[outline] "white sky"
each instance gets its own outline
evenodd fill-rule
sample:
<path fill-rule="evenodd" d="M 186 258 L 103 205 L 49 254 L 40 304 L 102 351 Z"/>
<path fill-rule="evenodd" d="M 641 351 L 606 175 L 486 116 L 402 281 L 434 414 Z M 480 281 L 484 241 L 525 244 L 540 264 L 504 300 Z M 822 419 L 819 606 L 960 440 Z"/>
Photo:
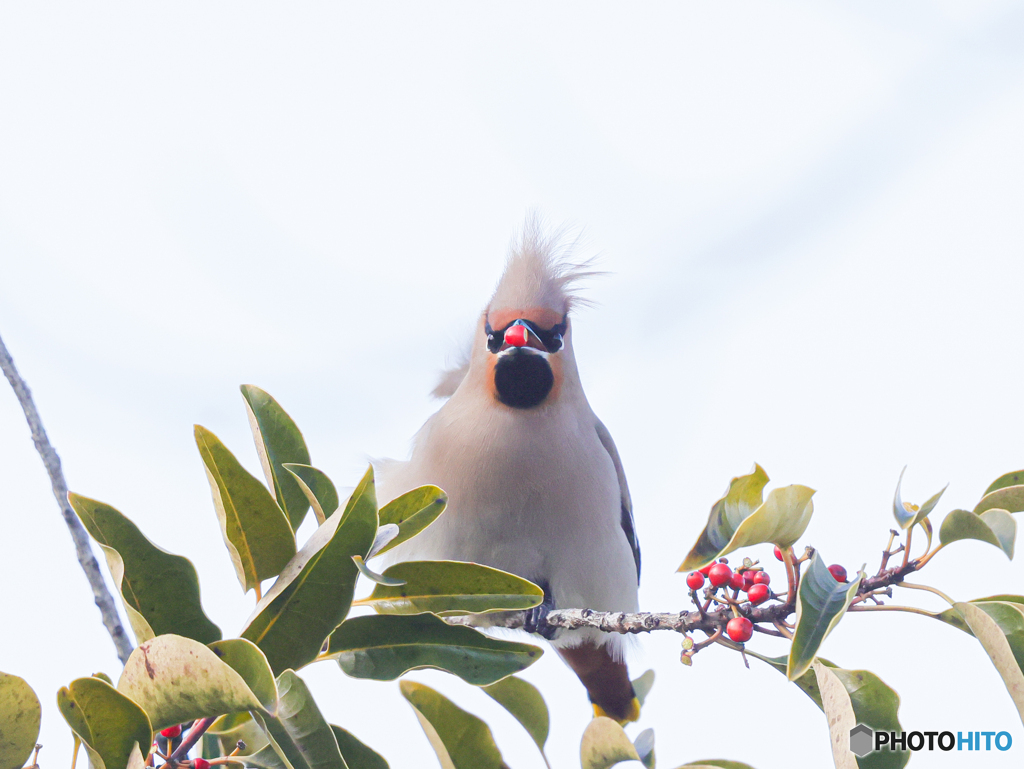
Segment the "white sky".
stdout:
<path fill-rule="evenodd" d="M 905 498 L 919 502 L 950 481 L 939 511 L 972 506 L 992 478 L 1022 466 L 1020 286 L 1024 285 L 1024 17 L 1018 4 L 996 1 L 951 3 L 754 4 L 456 3 L 91 5 L 5 4 L 0 10 L 0 331 L 34 393 L 73 490 L 116 505 L 156 543 L 197 563 L 207 612 L 230 636 L 249 614 L 224 550 L 191 429 L 195 421 L 215 431 L 253 472 L 259 472 L 237 385 L 252 382 L 274 394 L 302 427 L 314 459 L 341 487 L 356 482 L 368 456 L 405 456 L 412 434 L 437 405 L 427 397 L 437 372 L 458 348 L 497 279 L 510 235 L 529 210 L 582 227 L 609 276 L 593 282 L 573 334 L 588 396 L 618 442 L 633 492 L 645 569 L 641 603 L 648 611 L 685 608 L 683 577 L 674 573 L 729 479 L 759 461 L 778 484 L 803 483 L 820 490 L 807 540 L 832 561 L 875 569 L 890 526 L 892 489 L 906 464 Z M 44 766 L 69 760 L 71 736 L 55 708 L 55 690 L 77 676 L 119 670 L 14 396 L 0 391 L 1 578 L 0 669 L 26 677 L 44 702 Z M 658 633 L 641 640 L 634 673 L 654 666 L 659 678 L 638 727 L 655 727 L 661 766 L 720 756 L 767 768 L 829 765 L 827 724 L 812 702 L 775 672 L 716 649 L 700 653 L 692 670 L 678 665 L 679 638 Z M 994 669 L 972 638 L 925 618 L 888 614 L 846 618 L 821 650 L 841 666 L 870 668 L 899 691 L 907 730 L 1007 730 L 1015 740 L 1007 754 L 931 754 L 914 760 L 927 766 L 1019 766 L 1024 730 Z M 329 663 L 302 671 L 326 715 L 381 751 L 396 768 L 434 759 L 397 685 L 353 681 Z M 1024 590 L 1022 570 L 988 545 L 965 542 L 934 560 L 922 579 L 961 599 Z M 556 767 L 573 767 L 590 708 L 572 674 L 551 654 L 525 673 L 544 691 L 554 716 L 550 752 Z M 447 675 L 414 673 L 489 721 L 513 768 L 540 764 L 528 738 L 487 697 Z"/>

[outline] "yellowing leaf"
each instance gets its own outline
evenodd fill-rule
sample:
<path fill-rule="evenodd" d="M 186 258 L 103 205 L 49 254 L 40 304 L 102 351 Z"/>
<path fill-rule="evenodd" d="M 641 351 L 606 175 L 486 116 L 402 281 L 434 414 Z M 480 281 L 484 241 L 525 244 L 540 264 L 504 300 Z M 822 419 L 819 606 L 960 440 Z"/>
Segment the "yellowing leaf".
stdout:
<path fill-rule="evenodd" d="M 640 757 L 634 745 L 629 739 L 622 727 L 613 719 L 605 717 L 597 717 L 590 721 L 583 734 L 580 751 L 581 765 L 582 769 L 606 769 L 623 761 L 639 761 Z"/>

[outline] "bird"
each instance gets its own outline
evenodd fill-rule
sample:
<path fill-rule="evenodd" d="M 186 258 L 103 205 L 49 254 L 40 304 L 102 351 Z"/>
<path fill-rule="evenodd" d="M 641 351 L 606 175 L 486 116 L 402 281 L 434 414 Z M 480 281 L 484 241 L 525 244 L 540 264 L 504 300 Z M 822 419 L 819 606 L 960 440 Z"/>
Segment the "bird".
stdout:
<path fill-rule="evenodd" d="M 640 706 L 625 663 L 626 638 L 594 628 L 564 629 L 544 625 L 543 618 L 554 608 L 586 608 L 600 611 L 637 612 L 641 558 L 629 491 L 619 454 L 608 430 L 592 410 L 583 390 L 573 348 L 572 311 L 583 302 L 579 294 L 581 280 L 595 275 L 590 262 L 571 262 L 572 246 L 558 233 L 548 234 L 534 218 L 512 239 L 503 274 L 478 319 L 468 360 L 446 373 L 433 394 L 447 399 L 417 432 L 408 461 L 384 461 L 377 471 L 379 499 L 388 501 L 420 485 L 434 484 L 448 493 L 448 508 L 429 528 L 385 554 L 385 565 L 409 560 L 458 560 L 488 565 L 526 578 L 544 589 L 544 602 L 531 613 L 527 628 L 539 630 L 585 686 L 595 716 L 608 716 L 621 724 L 638 719 Z"/>

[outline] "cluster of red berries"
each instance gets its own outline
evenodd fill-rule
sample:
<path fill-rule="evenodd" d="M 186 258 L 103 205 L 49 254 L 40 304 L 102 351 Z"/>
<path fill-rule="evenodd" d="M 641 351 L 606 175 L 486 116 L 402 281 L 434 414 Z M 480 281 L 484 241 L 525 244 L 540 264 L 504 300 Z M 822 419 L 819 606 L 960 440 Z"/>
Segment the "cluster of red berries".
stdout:
<path fill-rule="evenodd" d="M 831 574 L 838 582 L 845 583 L 848 581 L 847 571 L 841 564 L 834 564 L 828 567 L 828 570 Z M 775 546 L 774 551 L 774 556 L 780 561 L 784 561 L 782 552 L 778 546 Z"/>
<path fill-rule="evenodd" d="M 768 587 L 770 583 L 770 576 L 763 570 L 737 568 L 734 572 L 724 560 L 709 565 L 688 575 L 686 583 L 691 590 L 697 590 L 704 586 L 705 576 L 713 588 L 727 587 L 737 591 L 747 593 L 747 599 L 756 606 L 771 597 L 771 592 Z"/>

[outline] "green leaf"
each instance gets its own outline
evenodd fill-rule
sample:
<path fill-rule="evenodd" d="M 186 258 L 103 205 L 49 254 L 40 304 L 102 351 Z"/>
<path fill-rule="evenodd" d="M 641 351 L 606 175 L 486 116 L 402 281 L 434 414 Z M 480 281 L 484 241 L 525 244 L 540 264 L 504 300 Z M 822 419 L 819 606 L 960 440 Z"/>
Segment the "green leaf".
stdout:
<path fill-rule="evenodd" d="M 606 769 L 623 761 L 639 761 L 640 759 L 635 747 L 619 724 L 611 718 L 597 717 L 590 721 L 583 734 L 581 742 L 580 755 L 582 769 Z"/>
<path fill-rule="evenodd" d="M 715 559 L 727 547 L 740 523 L 762 504 L 762 492 L 769 479 L 763 468 L 755 464 L 754 471 L 750 474 L 732 479 L 727 493 L 713 505 L 706 525 L 693 548 L 677 571 L 688 571 L 699 568 Z"/>
<path fill-rule="evenodd" d="M 224 715 L 217 719 L 207 731 L 207 735 L 217 740 L 220 752 L 215 755 L 226 755 L 234 750 L 238 742 L 242 741 L 245 745 L 244 751 L 249 755 L 255 754 L 270 743 L 260 727 L 248 712 Z"/>
<path fill-rule="evenodd" d="M 646 769 L 655 769 L 656 764 L 655 747 L 655 734 L 653 728 L 649 728 L 642 731 L 633 742 L 636 751 L 640 758 L 641 762 Z"/>
<path fill-rule="evenodd" d="M 142 744 L 147 752 L 153 740 L 153 730 L 147 713 L 137 703 L 100 679 L 90 677 L 77 679 L 59 690 L 57 697 L 59 710 L 75 734 L 85 746 L 93 769 L 120 769 L 128 765 L 133 749 Z"/>
<path fill-rule="evenodd" d="M 904 467 L 899 479 L 895 493 L 893 507 L 894 516 L 900 528 L 905 530 L 921 522 L 927 517 L 937 504 L 948 485 L 931 497 L 919 508 L 915 505 L 903 502 L 901 495 L 901 486 L 906 467 Z"/>
<path fill-rule="evenodd" d="M 399 534 L 377 553 L 379 554 L 387 551 L 416 535 L 433 522 L 445 509 L 448 499 L 447 495 L 438 487 L 429 485 L 414 489 L 396 498 L 380 509 L 380 525 L 393 524 L 399 526 Z"/>
<path fill-rule="evenodd" d="M 869 671 L 844 669 L 825 659 L 818 657 L 814 661 L 828 667 L 845 688 L 851 702 L 856 719 L 855 723 L 862 723 L 876 730 L 900 732 L 902 728 L 898 719 L 899 695 L 875 674 Z M 905 765 L 909 759 L 909 753 L 885 750 L 874 752 L 863 758 L 858 759 L 859 769 L 897 769 Z M 812 667 L 793 682 L 825 713 L 816 672 Z M 747 648 L 745 654 L 763 660 L 785 676 L 787 669 L 787 657 L 766 657 Z"/>
<path fill-rule="evenodd" d="M 346 730 L 332 724 L 332 728 L 340 750 L 350 769 L 389 769 L 388 764 L 384 758 L 367 746 Z"/>
<path fill-rule="evenodd" d="M 69 502 L 90 535 L 100 546 L 105 556 L 115 585 L 119 590 L 130 623 L 139 644 L 160 634 L 173 633 L 206 643 L 221 639 L 221 631 L 204 613 L 200 600 L 200 590 L 196 570 L 188 558 L 170 553 L 158 547 L 145 537 L 135 524 L 112 506 L 69 492 Z"/>
<path fill-rule="evenodd" d="M 350 769 L 343 758 L 332 728 L 323 717 L 305 683 L 292 670 L 286 670 L 278 678 L 279 704 L 276 717 L 257 714 L 269 735 L 282 750 L 294 769 Z"/>
<path fill-rule="evenodd" d="M 1011 560 L 1013 558 L 1016 529 L 1016 522 L 1012 514 L 1002 509 L 991 509 L 979 515 L 973 512 L 959 509 L 950 512 L 943 521 L 939 533 L 940 542 L 944 545 L 963 539 L 975 539 L 998 546 Z"/>
<path fill-rule="evenodd" d="M 979 514 L 992 509 L 1000 509 L 1012 513 L 1024 511 L 1024 485 L 1005 487 L 986 494 L 975 508 L 974 512 Z"/>
<path fill-rule="evenodd" d="M 1024 470 L 1009 472 L 1001 476 L 992 483 L 985 491 L 985 496 L 997 490 L 1011 486 L 1024 485 Z"/>
<path fill-rule="evenodd" d="M 822 642 L 843 616 L 858 590 L 862 574 L 850 583 L 839 583 L 829 572 L 820 556 L 820 551 L 816 551 L 801 579 L 797 594 L 796 625 L 788 659 L 787 676 L 791 681 L 803 675 L 810 667 Z"/>
<path fill-rule="evenodd" d="M 534 584 L 513 574 L 479 564 L 455 561 L 409 561 L 395 564 L 384 571 L 384 577 L 405 581 L 401 586 L 376 585 L 370 596 L 354 603 L 361 606 L 371 606 L 378 612 L 384 614 L 412 614 L 426 612 L 448 615 L 524 609 L 538 605 L 543 599 L 543 590 Z"/>
<path fill-rule="evenodd" d="M 397 579 L 386 577 L 374 571 L 367 566 L 363 558 L 358 555 L 353 555 L 352 559 L 361 575 L 365 577 L 374 583 L 394 587 L 399 587 L 406 584 L 404 580 Z"/>
<path fill-rule="evenodd" d="M 240 388 L 246 403 L 247 411 L 257 451 L 268 485 L 273 488 L 276 501 L 287 516 L 293 531 L 297 531 L 310 505 L 305 493 L 289 472 L 282 467 L 286 463 L 310 465 L 310 456 L 301 433 L 292 419 L 268 393 L 252 385 L 242 385 Z"/>
<path fill-rule="evenodd" d="M 195 436 L 206 470 L 223 536 L 240 582 L 246 592 L 258 586 L 263 580 L 277 576 L 295 553 L 294 533 L 287 518 L 262 483 L 246 471 L 213 433 L 196 424 Z"/>
<path fill-rule="evenodd" d="M 128 659 L 116 689 L 142 706 L 157 730 L 198 718 L 254 710 L 274 712 L 277 700 L 277 692 L 271 670 L 259 649 L 244 639 L 229 639 L 206 646 L 190 639 L 173 635 L 163 635 L 139 645 Z"/>
<path fill-rule="evenodd" d="M 520 723 L 534 741 L 542 755 L 549 734 L 550 720 L 548 708 L 542 695 L 538 689 L 523 679 L 511 675 L 492 684 L 481 687 L 486 694 L 496 701 Z"/>
<path fill-rule="evenodd" d="M 327 475 L 317 468 L 307 465 L 292 463 L 286 463 L 282 466 L 291 474 L 313 508 L 318 524 L 322 524 L 327 518 L 336 511 L 340 503 L 337 491 L 333 483 Z"/>
<path fill-rule="evenodd" d="M 994 664 L 1017 708 L 1019 715 L 1024 722 L 1024 674 L 1021 669 L 1024 664 L 1024 605 L 1010 602 L 989 602 L 979 603 L 954 603 L 954 608 L 961 614 L 969 626 L 973 635 L 978 639 Z"/>
<path fill-rule="evenodd" d="M 850 732 L 858 724 L 849 695 L 842 683 L 832 670 L 819 661 L 814 661 L 811 668 L 816 677 L 821 696 L 823 709 L 829 726 L 831 748 L 836 769 L 858 769 L 857 759 L 850 749 Z"/>
<path fill-rule="evenodd" d="M 764 502 L 760 501 L 763 488 L 768 479 L 761 468 L 755 465 L 755 473 L 733 480 L 729 493 L 713 507 L 708 523 L 694 547 L 677 571 L 684 571 L 699 568 L 719 557 L 741 548 L 770 541 L 782 548 L 788 548 L 802 536 L 813 513 L 811 498 L 815 492 L 808 487 L 795 485 L 773 490 Z"/>
<path fill-rule="evenodd" d="M 24 765 L 30 756 L 38 738 L 41 719 L 41 708 L 39 700 L 30 686 L 18 676 L 0 672 L 0 769 L 18 769 Z"/>
<path fill-rule="evenodd" d="M 463 710 L 434 690 L 422 684 L 410 681 L 402 681 L 399 685 L 402 694 L 412 706 L 422 727 L 437 755 L 443 769 L 503 769 L 504 763 L 487 724 L 477 717 Z"/>
<path fill-rule="evenodd" d="M 635 695 L 641 706 L 642 707 L 654 684 L 655 680 L 655 671 L 650 669 L 632 681 Z"/>
<path fill-rule="evenodd" d="M 413 669 L 436 668 L 456 675 L 471 684 L 486 685 L 524 669 L 541 657 L 542 649 L 532 645 L 490 637 L 470 627 L 450 625 L 432 614 L 400 616 L 388 615 L 354 617 L 345 621 L 331 636 L 325 658 L 336 659 L 344 672 L 352 677 L 379 680 L 393 680 Z"/>
<path fill-rule="evenodd" d="M 352 494 L 344 510 L 337 511 L 317 530 L 285 568 L 271 589 L 260 601 L 241 635 L 262 648 L 275 672 L 300 668 L 317 658 L 325 639 L 343 622 L 350 609 L 358 570 L 351 556 L 365 556 L 372 544 L 377 527 L 377 516 L 373 472 L 370 468 Z"/>

